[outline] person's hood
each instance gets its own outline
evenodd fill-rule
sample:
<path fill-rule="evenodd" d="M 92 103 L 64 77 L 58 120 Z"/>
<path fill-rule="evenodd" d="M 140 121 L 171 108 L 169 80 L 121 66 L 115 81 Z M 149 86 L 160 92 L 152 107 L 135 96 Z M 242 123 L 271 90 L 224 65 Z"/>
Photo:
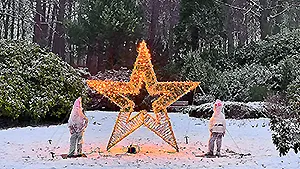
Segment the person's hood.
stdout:
<path fill-rule="evenodd" d="M 82 108 L 82 98 L 80 97 L 76 99 L 74 103 L 73 108 Z"/>
<path fill-rule="evenodd" d="M 213 106 L 213 108 L 214 114 L 212 115 L 217 116 L 222 114 L 223 105 L 223 102 L 221 100 L 217 99 Z"/>
<path fill-rule="evenodd" d="M 78 124 L 82 123 L 83 120 L 85 115 L 83 113 L 82 108 L 81 97 L 80 97 L 76 99 L 73 106 L 73 109 L 72 109 L 70 117 L 68 121 L 69 125 Z"/>

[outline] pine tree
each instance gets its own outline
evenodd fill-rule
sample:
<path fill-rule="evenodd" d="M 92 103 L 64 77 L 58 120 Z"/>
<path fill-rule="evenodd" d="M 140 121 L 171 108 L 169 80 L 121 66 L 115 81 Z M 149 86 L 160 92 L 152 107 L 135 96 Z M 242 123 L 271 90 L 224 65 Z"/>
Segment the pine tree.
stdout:
<path fill-rule="evenodd" d="M 67 32 L 70 39 L 70 43 L 78 46 L 78 53 L 83 55 L 86 54 L 87 58 L 86 65 L 91 73 L 94 74 L 101 69 L 102 73 L 106 69 L 111 69 L 126 65 L 126 66 L 133 62 L 135 58 L 129 58 L 135 50 L 136 42 L 140 34 L 139 34 L 142 27 L 141 21 L 142 17 L 136 1 L 132 0 L 125 0 L 121 1 L 117 0 L 78 0 L 78 7 L 77 12 L 78 18 L 74 21 L 68 22 L 67 27 L 68 28 Z"/>

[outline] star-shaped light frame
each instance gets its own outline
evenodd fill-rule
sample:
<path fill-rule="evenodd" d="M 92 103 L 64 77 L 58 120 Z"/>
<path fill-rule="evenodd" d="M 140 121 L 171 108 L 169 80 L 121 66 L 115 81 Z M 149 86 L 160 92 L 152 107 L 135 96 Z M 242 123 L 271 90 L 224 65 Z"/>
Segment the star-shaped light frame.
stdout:
<path fill-rule="evenodd" d="M 198 86 L 201 82 L 158 82 L 151 61 L 151 57 L 145 42 L 143 40 L 138 47 L 138 56 L 134 64 L 134 67 L 129 82 L 125 82 L 105 80 L 106 81 L 98 80 L 87 80 L 88 86 L 105 96 L 121 108 L 118 116 L 111 136 L 107 146 L 107 151 L 142 125 L 144 125 L 160 137 L 166 142 L 179 151 L 169 118 L 167 114 L 167 107 L 169 106 L 181 97 Z M 151 96 L 158 95 L 158 99 L 152 103 L 152 109 L 156 117 L 151 116 L 146 110 L 139 111 L 135 116 L 131 117 L 131 114 L 134 110 L 135 103 L 126 96 L 129 95 L 138 95 L 142 86 L 144 82 L 147 91 Z"/>

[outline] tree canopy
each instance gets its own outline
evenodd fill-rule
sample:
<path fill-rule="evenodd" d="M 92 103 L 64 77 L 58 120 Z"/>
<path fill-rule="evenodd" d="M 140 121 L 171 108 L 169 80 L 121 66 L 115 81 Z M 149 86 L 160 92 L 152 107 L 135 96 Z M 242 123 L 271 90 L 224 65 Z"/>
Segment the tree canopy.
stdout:
<path fill-rule="evenodd" d="M 78 9 L 76 9 L 77 19 L 67 21 L 67 33 L 70 39 L 70 43 L 78 46 L 78 51 L 79 53 L 83 52 L 87 54 L 87 66 L 92 74 L 96 74 L 98 70 L 104 71 L 106 69 L 111 69 L 120 67 L 126 65 L 129 63 L 133 63 L 136 45 L 136 43 L 140 38 L 142 26 L 141 22 L 142 18 L 140 9 L 138 7 L 136 2 L 132 0 L 126 0 L 122 1 L 114 0 L 78 0 Z"/>

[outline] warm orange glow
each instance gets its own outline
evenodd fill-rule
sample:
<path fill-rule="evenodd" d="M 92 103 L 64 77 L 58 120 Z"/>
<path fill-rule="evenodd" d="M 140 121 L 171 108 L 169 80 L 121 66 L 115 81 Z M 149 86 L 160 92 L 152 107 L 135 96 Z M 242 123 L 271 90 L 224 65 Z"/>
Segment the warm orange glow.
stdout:
<path fill-rule="evenodd" d="M 108 144 L 107 149 L 109 149 L 123 139 L 142 125 L 145 126 L 155 133 L 165 141 L 179 151 L 166 108 L 169 106 L 185 94 L 194 89 L 201 83 L 199 82 L 158 82 L 151 61 L 151 57 L 145 42 L 144 41 L 140 43 L 138 50 L 138 54 L 129 82 L 110 81 L 108 80 L 103 81 L 99 80 L 88 80 L 87 83 L 90 87 L 99 93 L 109 98 L 113 102 L 121 108 Z M 134 109 L 135 103 L 125 95 L 138 95 L 142 86 L 145 82 L 145 88 L 151 96 L 157 95 L 161 96 L 152 103 L 152 108 L 155 114 L 155 118 L 148 114 L 146 110 L 142 110 L 131 119 L 130 116 Z"/>

